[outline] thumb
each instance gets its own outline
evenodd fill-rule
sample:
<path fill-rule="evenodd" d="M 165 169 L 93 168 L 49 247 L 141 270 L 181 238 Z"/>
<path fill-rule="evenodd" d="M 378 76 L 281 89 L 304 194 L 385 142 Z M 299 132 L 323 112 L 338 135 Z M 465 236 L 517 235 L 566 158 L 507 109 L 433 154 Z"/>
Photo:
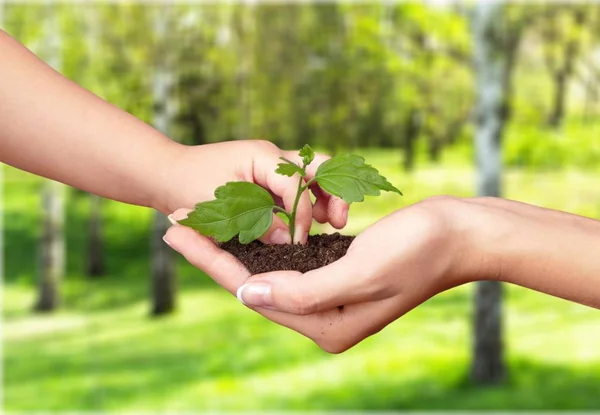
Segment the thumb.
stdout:
<path fill-rule="evenodd" d="M 237 291 L 237 296 L 240 301 L 251 307 L 262 307 L 283 312 L 299 315 L 305 315 L 333 309 L 337 307 L 362 302 L 375 300 L 375 293 L 374 287 L 365 286 L 365 280 L 360 269 L 353 260 L 343 257 L 343 258 L 325 267 L 302 274 L 294 271 L 280 271 L 256 275 L 249 278 Z"/>

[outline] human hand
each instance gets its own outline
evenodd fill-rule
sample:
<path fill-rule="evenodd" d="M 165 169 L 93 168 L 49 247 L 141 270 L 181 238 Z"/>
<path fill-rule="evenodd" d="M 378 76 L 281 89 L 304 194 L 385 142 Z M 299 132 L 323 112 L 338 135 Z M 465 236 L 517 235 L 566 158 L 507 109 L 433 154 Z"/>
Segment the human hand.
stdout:
<path fill-rule="evenodd" d="M 276 174 L 275 170 L 281 156 L 301 164 L 297 151 L 283 151 L 268 141 L 249 140 L 226 142 L 192 147 L 182 146 L 162 175 L 168 192 L 157 197 L 157 208 L 168 214 L 180 208 L 193 208 L 196 203 L 214 199 L 214 190 L 229 181 L 247 181 L 255 183 L 270 191 L 277 205 L 291 211 L 294 203 L 299 177 L 289 177 Z M 316 203 L 312 205 L 308 192 L 302 193 L 298 206 L 296 221 L 296 242 L 306 242 L 313 218 L 321 223 L 329 223 L 337 229 L 344 227 L 347 221 L 348 204 L 338 198 L 325 193 L 316 183 L 309 187 L 316 197 Z M 259 239 L 264 243 L 291 243 L 288 227 L 280 218 L 274 215 L 272 227 Z M 329 157 L 317 153 L 314 162 L 308 166 L 306 180 L 312 179 L 318 167 Z"/>
<path fill-rule="evenodd" d="M 462 261 L 469 253 L 468 234 L 463 226 L 466 218 L 473 223 L 485 220 L 472 218 L 468 202 L 449 198 L 438 198 L 419 203 L 400 210 L 379 221 L 357 237 L 343 258 L 325 267 L 303 274 L 291 271 L 282 271 L 252 276 L 235 257 L 224 251 L 207 238 L 186 227 L 175 225 L 165 234 L 165 240 L 191 263 L 204 271 L 231 293 L 236 294 L 249 307 L 275 322 L 290 328 L 310 338 L 325 350 L 335 353 L 343 351 L 380 330 L 393 321 L 437 293 L 468 281 L 469 275 Z M 187 211 L 181 209 L 174 214 L 175 219 L 185 218 Z"/>

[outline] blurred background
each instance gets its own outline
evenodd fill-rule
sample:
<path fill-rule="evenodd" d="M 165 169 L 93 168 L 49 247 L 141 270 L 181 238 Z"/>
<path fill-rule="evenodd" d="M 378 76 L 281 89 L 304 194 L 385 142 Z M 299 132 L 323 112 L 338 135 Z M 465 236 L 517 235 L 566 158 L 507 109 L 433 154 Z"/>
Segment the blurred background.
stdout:
<path fill-rule="evenodd" d="M 600 219 L 600 3 L 567 3 L 417 2 L 236 4 L 42 3 L 0 2 L 0 26 L 69 78 L 184 143 L 195 145 L 227 140 L 263 137 L 288 150 L 308 143 L 326 152 L 352 151 L 361 154 L 405 193 L 403 198 L 385 195 L 352 206 L 347 233 L 357 233 L 389 212 L 433 195 L 497 195 Z M 253 313 L 163 245 L 164 219 L 149 210 L 109 201 L 3 166 L 4 273 L 3 294 L 4 410 L 201 411 L 205 410 L 600 409 L 600 314 L 595 310 L 512 286 L 468 285 L 437 296 L 381 332 L 342 355 L 327 355 L 310 341 Z"/>

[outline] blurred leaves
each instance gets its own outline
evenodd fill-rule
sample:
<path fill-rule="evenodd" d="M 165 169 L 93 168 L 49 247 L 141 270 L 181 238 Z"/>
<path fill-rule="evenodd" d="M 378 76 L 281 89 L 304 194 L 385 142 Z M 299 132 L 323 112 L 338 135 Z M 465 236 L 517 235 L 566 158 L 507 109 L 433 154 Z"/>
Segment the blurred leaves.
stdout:
<path fill-rule="evenodd" d="M 341 4 L 222 4 L 204 5 L 176 4 L 169 15 L 168 34 L 158 39 L 151 23 L 160 6 L 144 4 L 90 3 L 78 8 L 58 5 L 65 40 L 63 54 L 65 75 L 147 122 L 152 115 L 152 72 L 158 61 L 170 60 L 174 69 L 172 98 L 177 101 L 176 124 L 172 131 L 173 139 L 193 145 L 233 139 L 266 138 L 290 150 L 308 142 L 336 151 L 350 147 L 401 147 L 405 169 L 413 168 L 417 148 L 425 148 L 430 160 L 439 160 L 442 150 L 468 134 L 473 112 L 472 46 L 469 25 L 470 6 L 430 6 L 421 3 Z M 551 90 L 565 90 L 542 99 L 529 94 L 528 103 L 507 102 L 507 115 L 523 109 L 541 124 L 553 119 L 556 125 L 567 113 L 571 78 L 579 80 L 586 90 L 586 113 L 598 115 L 600 62 L 593 56 L 599 45 L 600 6 L 585 3 L 574 5 L 552 5 L 512 4 L 505 8 L 510 44 L 505 45 L 516 61 L 525 60 L 527 65 L 547 65 Z M 43 5 L 8 5 L 5 25 L 14 36 L 38 52 L 42 33 L 34 22 L 43 18 Z"/>

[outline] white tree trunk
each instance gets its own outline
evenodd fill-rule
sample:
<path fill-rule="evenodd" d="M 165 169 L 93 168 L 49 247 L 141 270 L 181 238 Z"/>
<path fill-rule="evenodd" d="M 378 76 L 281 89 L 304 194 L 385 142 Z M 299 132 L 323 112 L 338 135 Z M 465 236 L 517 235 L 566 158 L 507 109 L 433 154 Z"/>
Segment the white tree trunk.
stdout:
<path fill-rule="evenodd" d="M 474 53 L 477 95 L 475 143 L 478 175 L 477 192 L 479 196 L 501 196 L 501 137 L 504 126 L 507 84 L 509 78 L 506 72 L 509 68 L 507 64 L 507 58 L 502 43 L 506 28 L 503 17 L 504 5 L 499 1 L 479 1 L 476 6 L 473 21 Z M 505 376 L 503 357 L 502 326 L 502 285 L 496 281 L 484 281 L 477 284 L 475 303 L 472 376 L 475 382 L 486 384 L 501 382 Z"/>
<path fill-rule="evenodd" d="M 42 196 L 43 202 L 43 233 L 41 243 L 41 263 L 39 279 L 38 298 L 34 308 L 38 311 L 52 311 L 58 307 L 60 300 L 60 282 L 64 276 L 65 268 L 64 210 L 64 186 L 58 182 L 47 180 L 43 183 L 44 188 Z M 48 1 L 46 17 L 46 43 L 45 50 L 47 63 L 55 69 L 60 72 L 62 63 L 61 54 L 61 36 L 55 7 Z"/>
<path fill-rule="evenodd" d="M 162 238 L 170 225 L 166 217 L 158 211 L 154 214 L 153 229 L 151 236 L 152 264 L 152 315 L 167 314 L 174 310 L 175 306 L 176 277 L 175 272 L 175 259 L 172 249 L 165 244 Z M 157 62 L 153 86 L 154 106 L 154 127 L 165 134 L 169 135 L 172 119 L 175 111 L 170 92 L 173 82 L 171 57 L 166 40 L 168 20 L 171 6 L 167 4 L 159 8 L 155 21 L 155 31 L 157 42 L 160 52 Z"/>

